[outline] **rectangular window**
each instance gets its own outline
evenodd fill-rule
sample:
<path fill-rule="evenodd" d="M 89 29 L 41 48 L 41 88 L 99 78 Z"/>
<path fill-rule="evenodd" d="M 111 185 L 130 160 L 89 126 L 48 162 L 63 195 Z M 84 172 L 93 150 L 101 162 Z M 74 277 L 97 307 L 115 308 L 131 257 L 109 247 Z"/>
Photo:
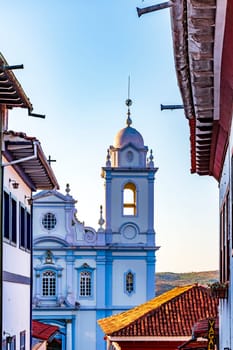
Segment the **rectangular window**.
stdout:
<path fill-rule="evenodd" d="M 17 202 L 14 198 L 10 197 L 12 196 L 5 191 L 4 190 L 3 199 L 3 237 L 11 243 L 15 245 L 16 245 L 17 241 Z"/>
<path fill-rule="evenodd" d="M 4 201 L 3 205 L 4 213 L 3 211 L 4 222 L 3 220 L 4 226 L 4 238 L 7 238 L 5 239 L 10 240 L 10 198 L 8 193 L 4 191 Z"/>
<path fill-rule="evenodd" d="M 26 243 L 25 230 L 26 232 L 25 227 L 25 208 L 20 205 L 20 228 L 19 232 L 20 236 L 20 247 L 22 248 L 26 248 L 26 244 L 24 243 Z"/>
<path fill-rule="evenodd" d="M 92 287 L 91 282 L 91 272 L 87 271 L 82 271 L 80 274 L 80 296 L 83 297 L 87 297 L 91 296 L 91 291 Z"/>
<path fill-rule="evenodd" d="M 26 249 L 30 251 L 31 249 L 31 216 L 29 212 L 26 213 L 27 227 L 27 234 Z"/>
<path fill-rule="evenodd" d="M 17 203 L 12 197 L 11 202 L 11 234 L 12 242 L 16 244 L 17 240 Z"/>
<path fill-rule="evenodd" d="M 6 336 L 6 339 L 2 340 L 2 350 L 15 350 L 16 348 L 16 337 L 14 336 L 12 336 L 10 343 L 9 340 L 8 336 Z"/>
<path fill-rule="evenodd" d="M 220 280 L 221 282 L 225 282 L 229 280 L 230 266 L 230 246 L 229 217 L 229 193 L 228 193 L 220 211 Z"/>
<path fill-rule="evenodd" d="M 20 334 L 20 350 L 25 350 L 25 345 L 26 335 L 26 331 L 21 331 Z"/>
<path fill-rule="evenodd" d="M 228 191 L 226 198 L 226 236 L 225 253 L 225 271 L 226 281 L 229 281 L 230 275 L 230 233 L 229 226 L 230 228 L 229 215 L 229 209 L 230 211 L 229 202 L 229 193 Z"/>
<path fill-rule="evenodd" d="M 8 350 L 7 347 L 6 339 L 2 340 L 2 350 Z"/>
<path fill-rule="evenodd" d="M 42 278 L 42 295 L 46 297 L 49 296 L 56 296 L 56 273 L 53 271 L 48 270 L 44 272 Z"/>
<path fill-rule="evenodd" d="M 23 248 L 30 252 L 31 248 L 31 216 L 30 214 L 23 205 L 20 205 L 20 225 L 19 230 L 20 244 L 20 248 Z"/>
<path fill-rule="evenodd" d="M 225 247 L 225 224 L 224 226 L 225 220 L 225 202 L 220 213 L 220 278 L 221 282 L 225 281 L 225 253 L 224 255 Z"/>
<path fill-rule="evenodd" d="M 14 336 L 13 335 L 12 340 L 8 349 L 11 350 L 16 350 L 16 336 Z"/>

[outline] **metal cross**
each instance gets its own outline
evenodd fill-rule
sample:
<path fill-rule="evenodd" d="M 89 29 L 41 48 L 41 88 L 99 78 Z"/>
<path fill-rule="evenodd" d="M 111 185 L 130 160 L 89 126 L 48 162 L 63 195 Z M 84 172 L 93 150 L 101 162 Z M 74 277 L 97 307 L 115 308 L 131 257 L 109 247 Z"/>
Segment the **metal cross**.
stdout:
<path fill-rule="evenodd" d="M 53 162 L 56 162 L 56 160 L 51 159 L 51 156 L 49 154 L 48 160 L 47 160 L 50 166 L 51 166 L 52 161 Z"/>

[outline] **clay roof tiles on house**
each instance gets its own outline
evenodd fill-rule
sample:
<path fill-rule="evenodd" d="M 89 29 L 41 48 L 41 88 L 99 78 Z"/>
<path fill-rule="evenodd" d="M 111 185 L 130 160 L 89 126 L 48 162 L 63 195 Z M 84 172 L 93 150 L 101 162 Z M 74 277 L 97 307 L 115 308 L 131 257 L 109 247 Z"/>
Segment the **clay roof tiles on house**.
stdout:
<path fill-rule="evenodd" d="M 184 336 L 190 336 L 192 333 L 192 328 L 195 322 L 206 317 L 213 317 L 217 316 L 218 306 L 218 299 L 210 296 L 206 287 L 195 285 L 189 285 L 187 286 L 177 287 L 145 303 L 127 311 L 110 317 L 99 320 L 98 322 L 105 334 L 109 336 Z"/>
<path fill-rule="evenodd" d="M 198 349 L 207 349 L 208 343 L 208 341 L 206 340 L 200 340 L 194 339 L 190 339 L 190 340 L 186 342 L 179 346 L 178 347 L 179 350 L 183 350 Z"/>
<path fill-rule="evenodd" d="M 196 338 L 201 337 L 206 338 L 208 337 L 209 323 L 209 318 L 204 318 L 206 319 L 199 320 L 194 324 L 193 329 L 193 336 Z M 213 327 L 216 334 L 220 333 L 219 332 L 219 318 L 217 317 L 213 318 L 211 318 L 211 321 L 214 321 Z"/>
<path fill-rule="evenodd" d="M 59 328 L 60 327 L 47 324 L 34 320 L 32 322 L 32 337 L 42 340 L 48 340 L 52 337 L 59 331 Z"/>

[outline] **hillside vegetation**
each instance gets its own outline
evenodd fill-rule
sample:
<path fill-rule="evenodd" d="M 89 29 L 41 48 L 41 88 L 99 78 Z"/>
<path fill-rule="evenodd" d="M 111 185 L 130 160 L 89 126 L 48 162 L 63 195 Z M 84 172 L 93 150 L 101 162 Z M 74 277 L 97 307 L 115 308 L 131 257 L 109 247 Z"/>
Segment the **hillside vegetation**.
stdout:
<path fill-rule="evenodd" d="M 180 286 L 197 283 L 201 285 L 203 285 L 207 286 L 208 283 L 212 283 L 218 280 L 219 278 L 219 272 L 217 271 L 204 271 L 200 272 L 180 273 L 164 272 L 156 273 L 156 296 L 157 296 L 175 287 Z"/>

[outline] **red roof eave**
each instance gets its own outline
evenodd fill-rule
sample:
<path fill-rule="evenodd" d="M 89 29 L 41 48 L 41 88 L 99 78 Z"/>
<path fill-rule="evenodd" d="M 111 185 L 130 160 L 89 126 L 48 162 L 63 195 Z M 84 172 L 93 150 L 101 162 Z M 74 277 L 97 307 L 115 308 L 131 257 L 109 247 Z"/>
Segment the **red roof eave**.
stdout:
<path fill-rule="evenodd" d="M 6 166 L 7 164 L 12 165 L 21 176 L 33 191 L 41 189 L 52 189 L 56 188 L 59 189 L 59 185 L 56 178 L 54 173 L 43 151 L 39 141 L 34 137 L 30 137 L 25 134 L 26 133 L 10 131 L 4 131 L 4 140 L 5 144 L 4 148 L 3 153 L 7 161 Z"/>
<path fill-rule="evenodd" d="M 4 66 L 8 66 L 8 64 L 6 60 L 2 54 L 0 52 L 0 89 L 1 87 L 2 91 L 0 94 L 0 105 L 6 105 L 8 109 L 9 108 L 17 107 L 26 108 L 30 111 L 32 111 L 33 107 L 29 99 L 25 93 L 22 87 L 12 71 L 10 70 L 4 69 Z M 9 94 L 6 92 L 9 91 Z"/>
<path fill-rule="evenodd" d="M 220 107 L 219 124 L 215 126 L 215 139 L 212 145 L 213 156 L 212 163 L 213 170 L 213 174 L 219 181 L 224 160 L 228 144 L 231 126 L 232 118 L 233 94 L 233 43 L 232 38 L 233 16 L 233 1 L 228 1 L 226 14 L 225 29 L 222 54 L 221 72 L 220 89 Z"/>
<path fill-rule="evenodd" d="M 196 171 L 196 139 L 195 135 L 196 131 L 196 123 L 195 118 L 191 118 L 193 119 L 189 119 L 190 137 L 191 155 L 191 173 L 195 173 Z"/>

